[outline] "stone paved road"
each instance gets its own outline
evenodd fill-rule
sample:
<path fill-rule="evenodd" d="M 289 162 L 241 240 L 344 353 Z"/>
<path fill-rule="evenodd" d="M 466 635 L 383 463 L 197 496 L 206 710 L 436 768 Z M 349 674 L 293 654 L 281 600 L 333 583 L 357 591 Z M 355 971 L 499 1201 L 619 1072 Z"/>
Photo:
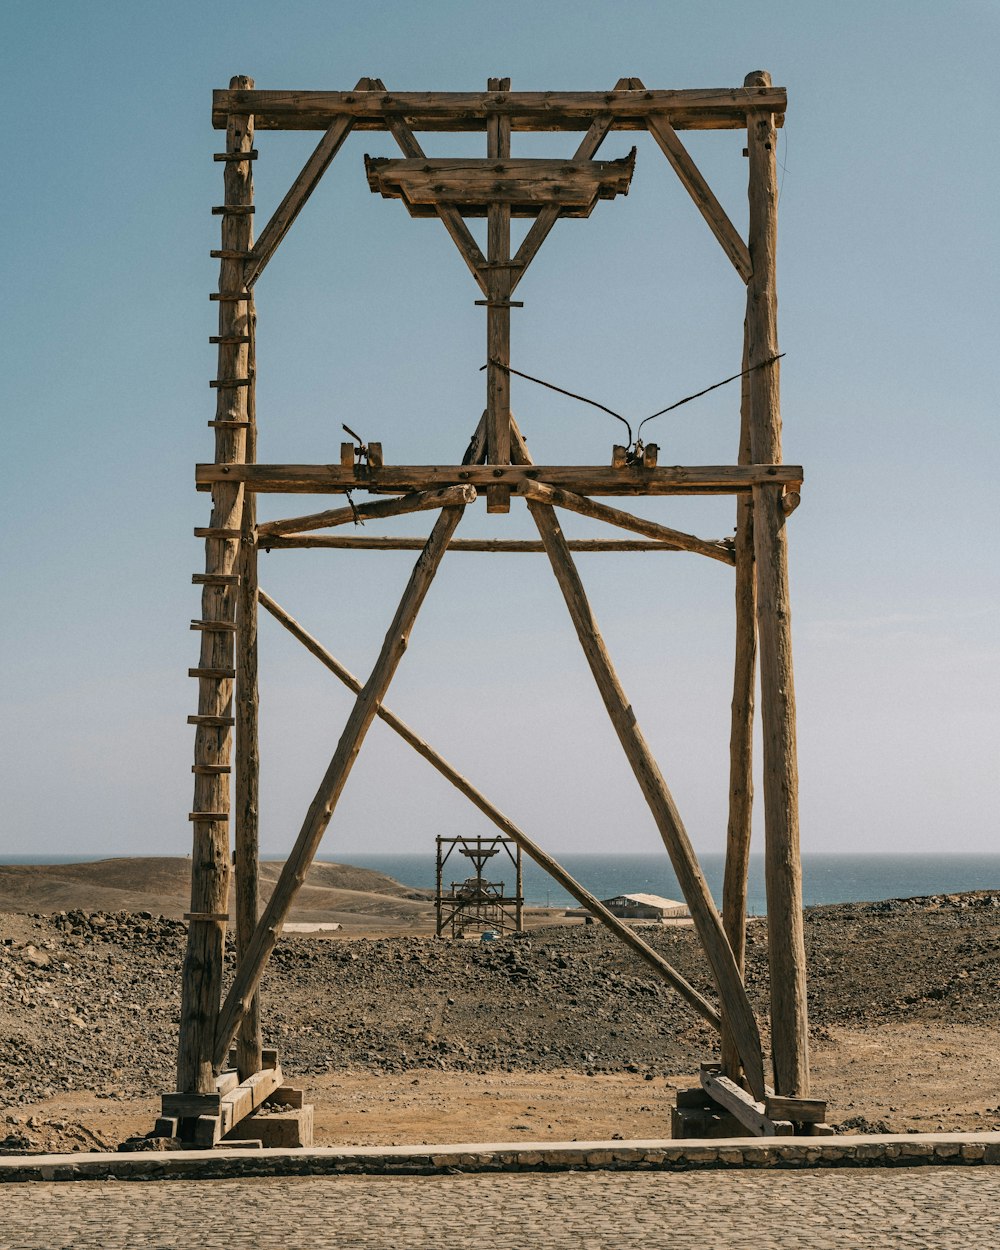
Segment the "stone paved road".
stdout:
<path fill-rule="evenodd" d="M 941 1249 L 1000 1246 L 1000 1167 L 916 1167 L 903 1169 L 742 1172 L 446 1176 L 393 1178 L 333 1177 L 206 1181 L 38 1183 L 0 1186 L 0 1246 L 5 1250 L 175 1250 L 436 1250 L 487 1247 L 491 1250 L 631 1249 L 772 1250 L 914 1247 Z"/>

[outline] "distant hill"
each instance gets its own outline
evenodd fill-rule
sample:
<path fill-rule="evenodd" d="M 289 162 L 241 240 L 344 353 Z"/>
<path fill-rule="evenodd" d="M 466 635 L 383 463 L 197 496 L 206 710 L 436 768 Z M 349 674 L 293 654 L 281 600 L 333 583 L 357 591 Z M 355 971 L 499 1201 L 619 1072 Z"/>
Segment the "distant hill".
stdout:
<path fill-rule="evenodd" d="M 0 912 L 47 913 L 80 909 L 87 911 L 145 911 L 177 918 L 189 909 L 191 859 L 184 857 L 124 857 L 76 864 L 0 865 Z M 432 905 L 432 893 L 407 886 L 375 870 L 331 863 L 314 863 L 290 916 L 291 920 L 349 921 L 353 918 L 377 917 L 380 923 L 399 923 L 428 918 Z M 283 867 L 280 862 L 261 863 L 261 893 L 266 901 Z"/>

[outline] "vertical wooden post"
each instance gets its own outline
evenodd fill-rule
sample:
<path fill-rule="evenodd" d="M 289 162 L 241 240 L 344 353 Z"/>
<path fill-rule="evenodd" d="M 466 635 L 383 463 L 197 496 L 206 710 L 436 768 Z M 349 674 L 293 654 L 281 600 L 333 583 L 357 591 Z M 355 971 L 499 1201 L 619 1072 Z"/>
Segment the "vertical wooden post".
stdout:
<path fill-rule="evenodd" d="M 435 898 L 436 920 L 436 937 L 442 937 L 442 893 L 443 877 L 442 854 L 442 838 L 439 834 L 436 838 L 436 894 Z"/>
<path fill-rule="evenodd" d="M 766 873 L 773 1060 L 776 1093 L 803 1098 L 809 1095 L 808 1031 L 798 812 L 798 781 L 786 531 L 781 487 L 763 486 L 753 488 L 753 524 L 757 587 L 757 614 L 761 667 Z M 749 249 L 753 270 L 748 287 L 747 324 L 750 367 L 761 365 L 750 376 L 750 429 L 752 462 L 779 463 L 782 457 L 778 351 L 776 275 L 777 216 L 776 133 L 773 114 L 751 110 L 748 115 L 749 199 Z M 746 86 L 770 86 L 770 76 L 762 71 L 747 75 Z"/>
<path fill-rule="evenodd" d="M 521 846 L 517 844 L 516 853 L 516 894 L 515 917 L 516 930 L 519 932 L 523 931 L 523 875 L 522 852 Z"/>
<path fill-rule="evenodd" d="M 245 491 L 238 568 L 240 579 L 237 588 L 235 772 L 234 838 L 235 842 L 235 907 L 237 959 L 242 961 L 257 923 L 259 907 L 259 705 L 258 676 L 258 556 L 255 542 L 256 502 L 254 493 Z M 254 996 L 236 1038 L 237 1066 L 241 1082 L 262 1069 L 262 1034 L 260 990 Z M 248 327 L 250 335 L 248 369 L 247 430 L 246 463 L 256 463 L 256 414 L 255 395 L 256 373 L 256 313 L 251 295 Z"/>
<path fill-rule="evenodd" d="M 510 299 L 512 287 L 510 262 L 510 205 L 491 203 L 488 208 L 487 329 L 487 411 L 488 461 L 492 464 L 510 464 L 510 376 L 506 368 L 510 360 Z M 489 158 L 504 160 L 510 157 L 510 118 L 493 115 L 487 119 L 487 145 Z M 506 486 L 487 487 L 487 512 L 505 513 L 509 511 L 510 490 Z M 508 91 L 510 86 L 510 78 L 490 78 L 487 85 L 489 91 Z"/>
<path fill-rule="evenodd" d="M 723 894 L 723 924 L 741 976 L 745 969 L 747 889 L 752 824 L 753 786 L 752 758 L 756 669 L 756 597 L 753 540 L 753 511 L 751 495 L 738 495 L 735 546 L 735 656 L 731 712 L 729 806 Z M 743 376 L 741 388 L 741 419 L 739 464 L 750 463 L 750 377 Z M 723 1011 L 721 1057 L 723 1074 L 737 1081 L 740 1073 L 739 1057 Z M 748 352 L 745 323 L 742 369 L 747 370 Z"/>
<path fill-rule="evenodd" d="M 225 924 L 229 890 L 230 858 L 228 825 L 231 736 L 229 725 L 218 721 L 231 718 L 234 665 L 233 627 L 235 599 L 232 583 L 238 544 L 232 536 L 242 525 L 243 491 L 239 483 L 220 483 L 212 486 L 211 528 L 217 533 L 206 539 L 205 582 L 203 587 L 198 717 L 212 717 L 215 723 L 197 722 L 195 746 L 191 918 L 183 975 L 178 1062 L 178 1091 L 207 1094 L 214 1091 L 213 1046 L 220 1004 Z M 248 375 L 248 296 L 219 300 L 218 380 L 215 437 L 216 463 L 242 463 L 246 452 L 247 389 L 243 385 L 225 385 Z M 251 212 L 253 193 L 251 160 L 229 159 L 224 164 L 224 207 L 242 210 L 222 215 L 221 246 L 230 256 L 220 262 L 220 293 L 228 297 L 244 292 L 243 262 L 230 254 L 248 252 L 252 241 Z M 250 152 L 253 141 L 253 116 L 229 115 L 226 136 L 226 153 Z M 231 89 L 252 89 L 254 80 L 241 76 L 231 79 Z"/>

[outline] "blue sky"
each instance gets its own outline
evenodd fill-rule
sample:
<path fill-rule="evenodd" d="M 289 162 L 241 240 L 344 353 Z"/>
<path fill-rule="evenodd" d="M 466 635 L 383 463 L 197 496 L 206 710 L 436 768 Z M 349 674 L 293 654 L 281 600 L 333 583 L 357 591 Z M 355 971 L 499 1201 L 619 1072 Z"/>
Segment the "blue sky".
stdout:
<path fill-rule="evenodd" d="M 186 853 L 191 763 L 196 591 L 189 581 L 204 559 L 191 527 L 207 523 L 208 498 L 193 491 L 193 463 L 211 458 L 213 332 L 220 167 L 212 162 L 211 90 L 246 72 L 263 88 L 348 88 L 367 73 L 398 89 L 479 89 L 495 74 L 523 89 L 598 89 L 635 74 L 651 87 L 729 87 L 761 67 L 790 93 L 781 141 L 780 308 L 786 459 L 806 466 L 804 502 L 790 523 L 804 849 L 991 850 L 997 823 L 997 562 L 992 535 L 997 457 L 997 166 L 991 122 L 1000 9 L 995 3 L 521 3 L 133 4 L 53 2 L 5 7 L 0 55 L 5 88 L 2 413 L 8 466 L 4 492 L 0 853 Z M 258 286 L 261 460 L 334 461 L 345 420 L 401 463 L 457 460 L 483 405 L 484 325 L 476 288 L 444 230 L 368 193 L 361 155 L 394 153 L 390 138 L 370 132 L 351 137 Z M 453 555 L 433 588 L 387 702 L 549 848 L 654 850 L 659 840 L 607 722 L 544 558 Z M 615 134 L 601 156 L 639 149 L 631 194 L 555 229 L 520 287 L 512 341 L 513 364 L 640 417 L 737 369 L 744 294 L 731 267 L 648 136 Z M 581 558 L 581 569 L 623 681 L 699 849 L 723 848 L 731 668 L 731 572 L 692 555 Z M 275 853 L 290 845 L 348 711 L 349 697 L 267 619 L 262 626 L 263 842 Z M 486 832 L 479 817 L 386 730 L 375 725 L 324 843 L 324 853 L 427 849 L 435 833 Z M 362 676 L 373 659 L 412 562 L 408 556 L 283 551 L 262 558 L 261 583 Z M 515 379 L 512 402 L 538 461 L 607 462 L 617 423 Z M 735 460 L 738 393 L 730 386 L 655 423 L 663 463 L 723 463 Z M 738 226 L 745 226 L 745 164 L 739 131 L 685 135 L 686 143 Z M 318 135 L 259 134 L 257 229 L 287 189 Z M 711 537 L 732 531 L 731 500 L 644 502 L 645 514 Z M 480 506 L 462 522 L 467 535 L 527 536 L 524 514 L 488 519 Z M 514 138 L 514 154 L 563 154 L 575 138 Z M 478 137 L 426 137 L 427 150 L 442 156 L 477 151 Z M 269 498 L 262 516 L 309 510 L 308 500 Z M 428 521 L 417 516 L 366 531 L 419 534 Z M 600 532 L 570 517 L 571 535 Z"/>

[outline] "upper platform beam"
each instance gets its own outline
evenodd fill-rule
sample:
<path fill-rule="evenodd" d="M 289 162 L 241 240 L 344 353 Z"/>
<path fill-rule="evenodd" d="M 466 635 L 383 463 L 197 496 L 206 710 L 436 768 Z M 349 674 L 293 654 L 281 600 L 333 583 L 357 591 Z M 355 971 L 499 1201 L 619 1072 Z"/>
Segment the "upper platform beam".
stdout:
<path fill-rule="evenodd" d="M 416 131 L 485 131 L 488 116 L 508 117 L 512 131 L 587 131 L 597 115 L 610 115 L 617 130 L 645 130 L 648 115 L 668 120 L 675 130 L 745 129 L 749 110 L 761 110 L 774 115 L 775 124 L 782 125 L 787 95 L 783 87 L 742 87 L 682 90 L 618 90 L 598 92 L 440 92 L 217 90 L 213 93 L 212 125 L 223 130 L 228 114 L 253 114 L 257 130 L 325 130 L 338 118 L 351 118 L 355 130 L 387 130 L 391 122 L 401 120 Z"/>
<path fill-rule="evenodd" d="M 445 486 L 469 484 L 481 490 L 500 483 L 515 491 L 521 481 L 536 481 L 584 495 L 651 495 L 741 494 L 766 484 L 797 490 L 804 478 L 801 466 L 777 464 L 767 465 L 645 467 L 469 465 L 439 466 L 432 465 L 371 467 L 312 464 L 207 464 L 196 465 L 196 484 L 201 490 L 221 481 L 243 483 L 248 490 L 261 493 L 337 493 L 358 489 L 390 493 L 437 489 Z"/>

